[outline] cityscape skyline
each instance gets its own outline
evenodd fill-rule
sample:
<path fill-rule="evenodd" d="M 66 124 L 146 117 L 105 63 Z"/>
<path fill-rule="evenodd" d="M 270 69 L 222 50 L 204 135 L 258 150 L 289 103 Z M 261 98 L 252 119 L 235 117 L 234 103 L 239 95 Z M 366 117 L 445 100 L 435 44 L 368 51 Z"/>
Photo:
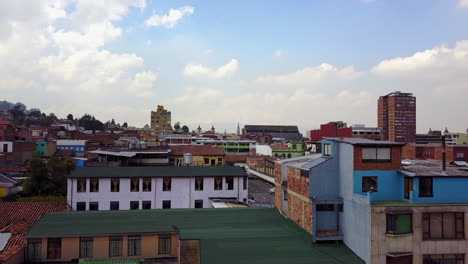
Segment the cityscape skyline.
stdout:
<path fill-rule="evenodd" d="M 130 1 L 111 1 L 106 4 L 87 2 L 2 2 L 0 37 L 0 73 L 5 77 L 0 82 L 3 100 L 18 101 L 64 118 L 69 112 L 78 117 L 86 113 L 94 114 L 100 120 L 114 119 L 118 122 L 141 127 L 150 123 L 150 114 L 159 103 L 171 111 L 173 123 L 180 121 L 194 131 L 199 125 L 207 131 L 213 124 L 218 131 L 236 132 L 237 124 L 264 124 L 297 125 L 303 133 L 331 120 L 377 127 L 377 101 L 380 96 L 395 91 L 411 92 L 418 98 L 417 133 L 426 133 L 430 128 L 440 130 L 446 127 L 451 131 L 466 132 L 466 125 L 459 121 L 457 113 L 468 110 L 464 100 L 468 93 L 466 70 L 468 66 L 468 44 L 466 33 L 468 6 L 464 1 L 343 1 L 339 12 L 333 4 L 325 2 L 298 2 L 291 6 L 277 2 L 237 3 L 193 3 L 189 1 Z M 91 12 L 96 16 L 85 16 Z"/>

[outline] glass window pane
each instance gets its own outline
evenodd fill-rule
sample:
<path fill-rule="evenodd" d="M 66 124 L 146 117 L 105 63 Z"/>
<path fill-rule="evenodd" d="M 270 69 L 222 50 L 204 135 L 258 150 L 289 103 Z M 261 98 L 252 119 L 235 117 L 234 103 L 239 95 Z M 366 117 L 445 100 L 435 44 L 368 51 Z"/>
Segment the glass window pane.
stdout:
<path fill-rule="evenodd" d="M 456 236 L 455 214 L 453 213 L 444 213 L 443 216 L 443 226 L 444 238 L 455 238 Z"/>
<path fill-rule="evenodd" d="M 362 148 L 362 159 L 365 160 L 375 160 L 376 158 L 376 148 Z"/>
<path fill-rule="evenodd" d="M 430 216 L 430 238 L 436 239 L 441 238 L 442 238 L 442 214 L 440 213 L 431 213 Z"/>
<path fill-rule="evenodd" d="M 411 215 L 407 214 L 403 214 L 405 215 L 399 215 L 397 221 L 397 232 L 400 233 L 407 233 L 411 232 Z"/>

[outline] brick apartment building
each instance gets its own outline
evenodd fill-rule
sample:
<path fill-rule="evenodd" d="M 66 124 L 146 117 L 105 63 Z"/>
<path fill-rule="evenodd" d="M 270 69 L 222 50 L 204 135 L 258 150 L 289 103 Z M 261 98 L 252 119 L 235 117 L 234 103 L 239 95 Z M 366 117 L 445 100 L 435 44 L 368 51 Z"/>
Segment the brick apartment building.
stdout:
<path fill-rule="evenodd" d="M 410 93 L 403 93 L 398 91 L 379 97 L 378 104 L 378 126 L 382 132 L 382 139 L 397 142 L 416 142 L 416 98 Z"/>

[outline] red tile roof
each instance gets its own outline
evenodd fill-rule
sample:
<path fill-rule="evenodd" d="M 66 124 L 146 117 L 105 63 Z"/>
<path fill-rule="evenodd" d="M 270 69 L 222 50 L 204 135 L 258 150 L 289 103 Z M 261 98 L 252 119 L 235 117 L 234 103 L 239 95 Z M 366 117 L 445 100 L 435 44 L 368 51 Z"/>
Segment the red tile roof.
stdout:
<path fill-rule="evenodd" d="M 185 154 L 186 153 L 190 153 L 194 156 L 217 156 L 224 155 L 224 149 L 221 147 L 212 146 L 206 145 L 179 145 L 177 146 L 171 146 L 170 148 L 171 150 L 170 155 L 177 156 L 181 156 Z"/>
<path fill-rule="evenodd" d="M 246 163 L 247 157 L 249 156 L 245 155 L 225 155 L 225 163 L 231 164 L 234 163 Z"/>
<path fill-rule="evenodd" d="M 273 149 L 288 149 L 288 145 L 282 144 L 273 144 L 269 146 Z"/>
<path fill-rule="evenodd" d="M 23 250 L 26 245 L 26 242 L 23 236 L 32 224 L 38 221 L 41 216 L 46 213 L 69 210 L 68 206 L 64 203 L 33 202 L 2 202 L 0 205 L 0 233 L 12 233 L 4 249 L 0 253 L 0 261 L 5 262 Z"/>

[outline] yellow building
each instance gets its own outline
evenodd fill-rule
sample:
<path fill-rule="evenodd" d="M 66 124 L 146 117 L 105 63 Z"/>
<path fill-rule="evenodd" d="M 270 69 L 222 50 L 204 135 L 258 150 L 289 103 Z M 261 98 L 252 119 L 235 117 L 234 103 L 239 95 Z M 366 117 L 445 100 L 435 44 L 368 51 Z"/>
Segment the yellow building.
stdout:
<path fill-rule="evenodd" d="M 171 112 L 166 109 L 165 110 L 163 105 L 158 105 L 157 107 L 157 111 L 152 111 L 151 114 L 151 131 L 152 135 L 156 136 L 170 134 L 172 133 L 171 120 Z"/>
<path fill-rule="evenodd" d="M 174 146 L 171 146 L 171 149 L 169 153 L 170 157 L 170 163 L 176 166 L 187 166 L 186 162 L 189 162 L 191 166 L 221 166 L 225 165 L 224 158 L 225 156 L 223 148 L 213 146 L 203 145 L 178 145 Z M 187 157 L 183 156 L 189 154 L 190 154 L 189 161 L 186 161 Z"/>

